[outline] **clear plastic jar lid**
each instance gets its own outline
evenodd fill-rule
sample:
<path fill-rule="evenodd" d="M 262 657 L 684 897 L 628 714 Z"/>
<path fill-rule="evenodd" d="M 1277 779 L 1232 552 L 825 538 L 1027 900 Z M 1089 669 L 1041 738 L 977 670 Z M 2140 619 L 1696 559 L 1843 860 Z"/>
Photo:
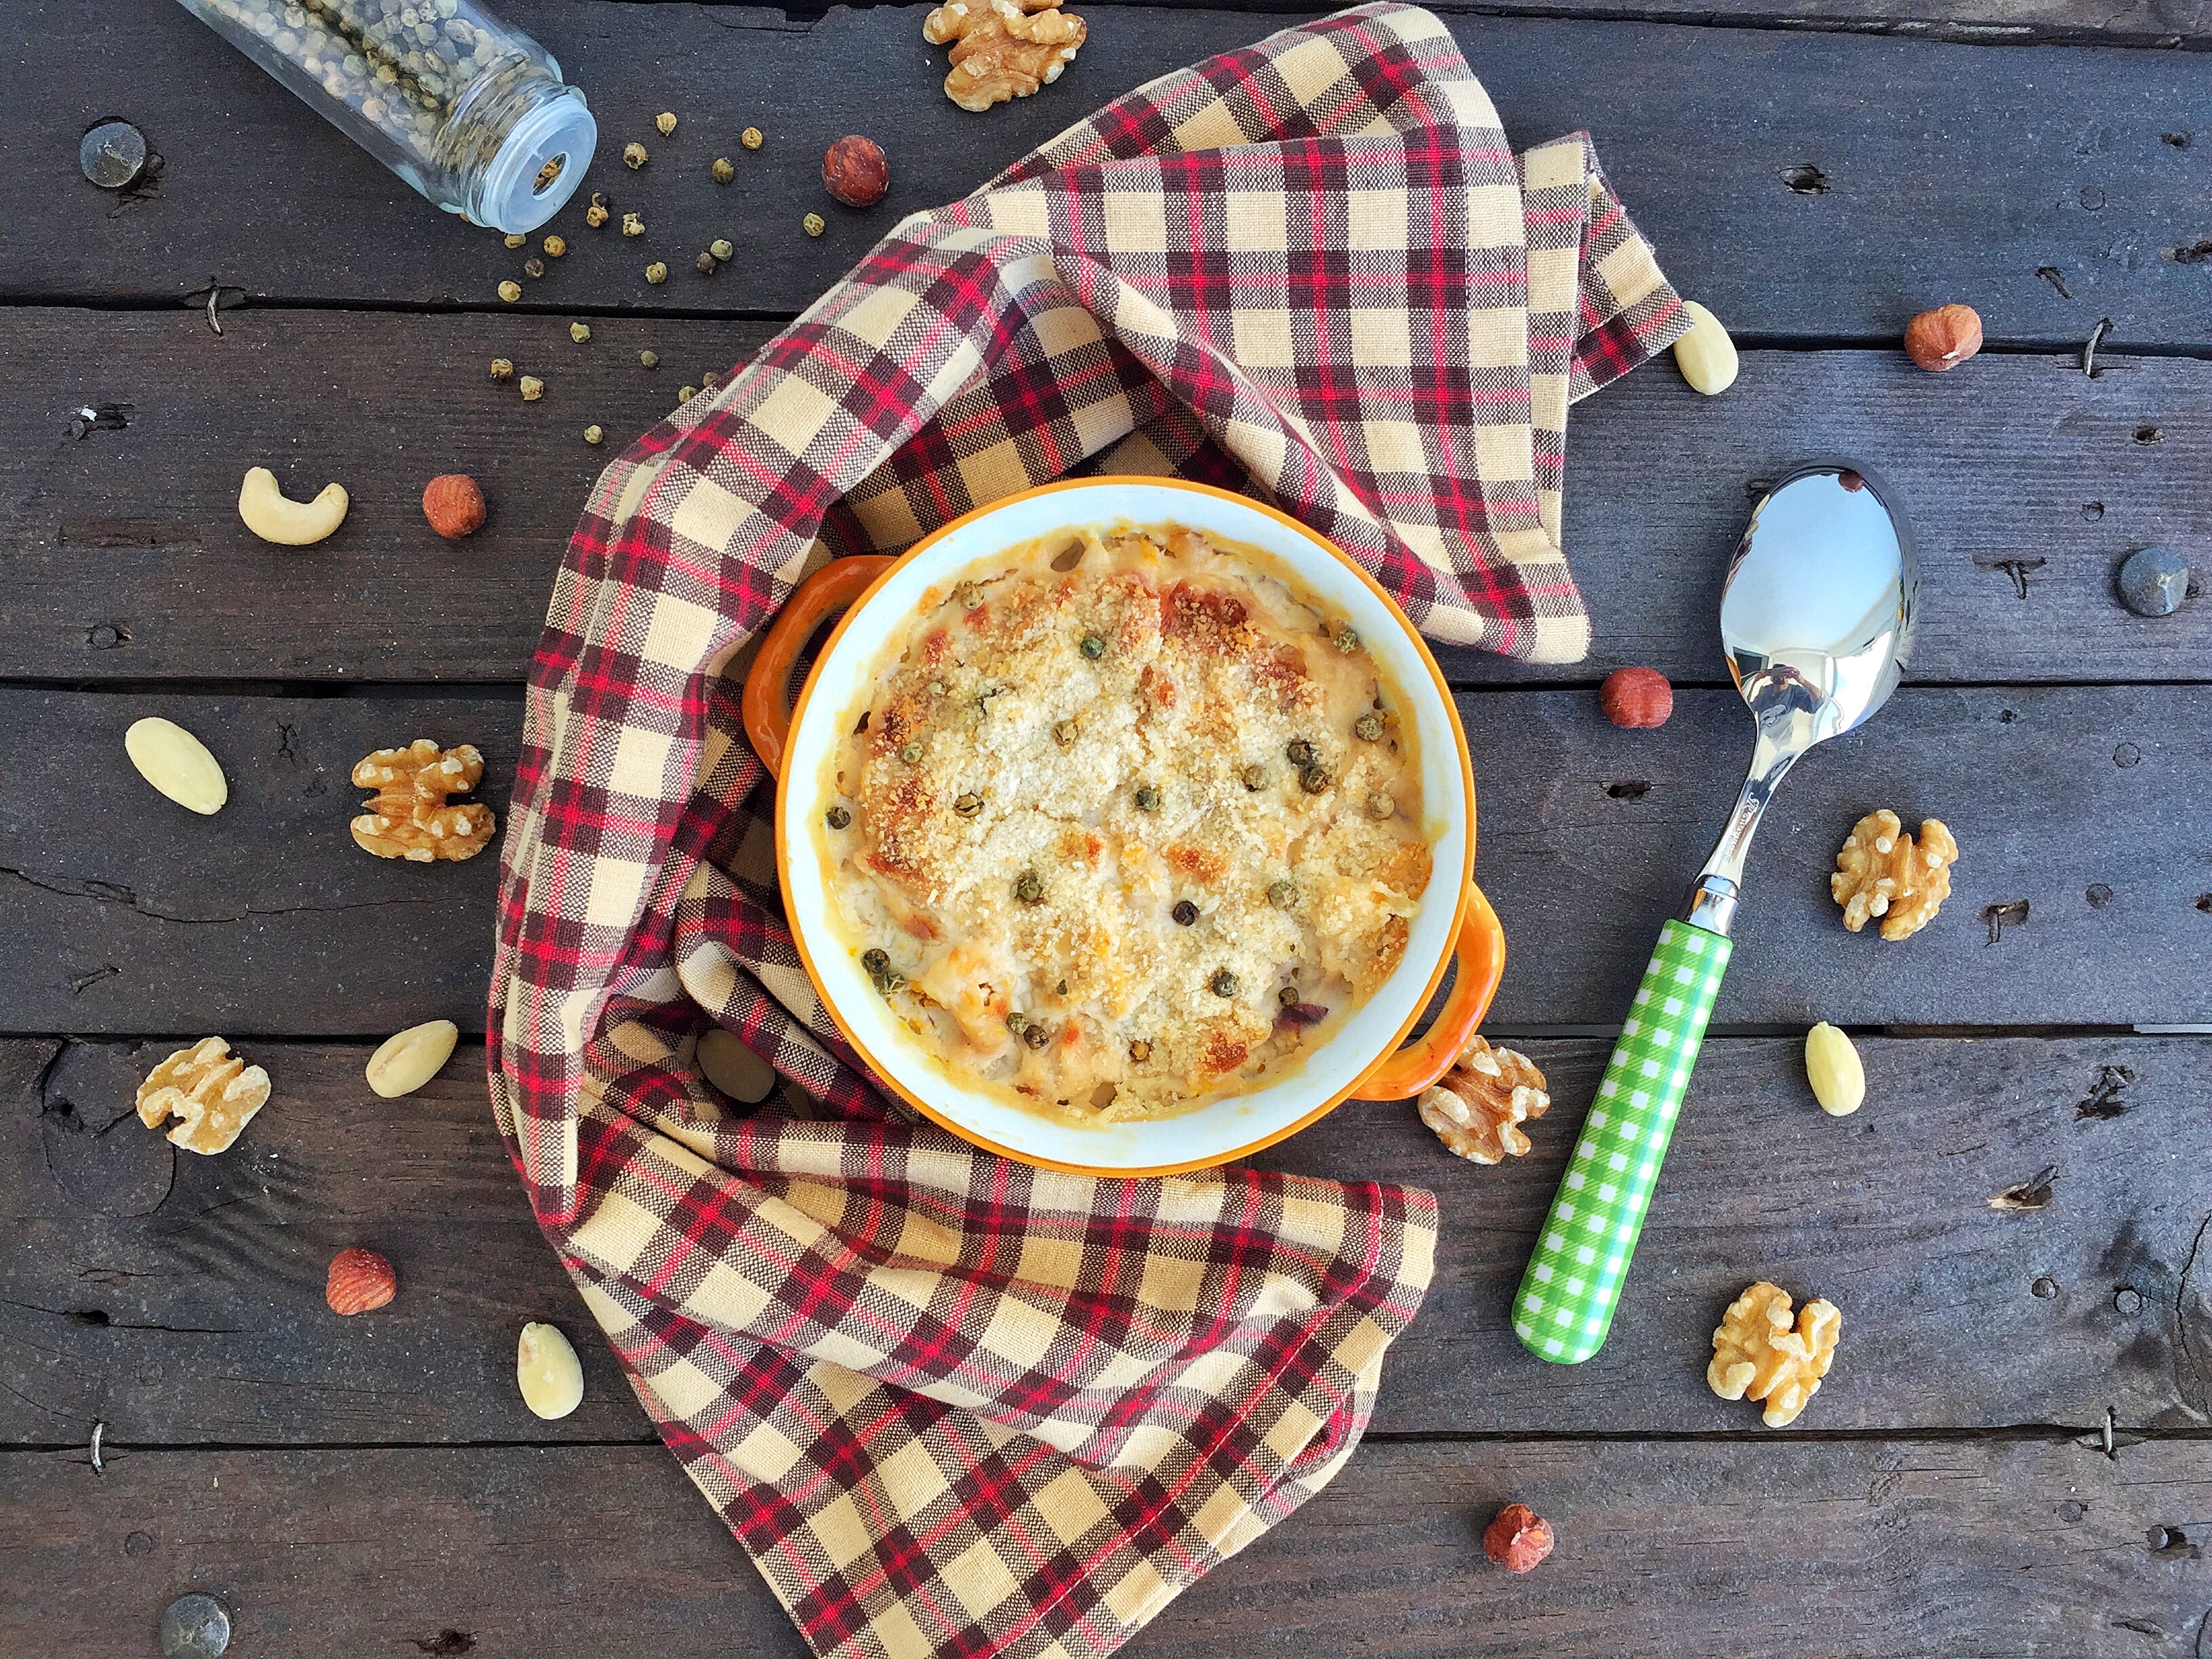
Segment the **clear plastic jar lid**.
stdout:
<path fill-rule="evenodd" d="M 573 195 L 586 173 L 596 147 L 597 125 L 581 94 L 571 87 L 565 96 L 554 98 L 526 112 L 514 125 L 483 174 L 469 216 L 474 222 L 509 234 L 529 233 L 552 218 Z"/>

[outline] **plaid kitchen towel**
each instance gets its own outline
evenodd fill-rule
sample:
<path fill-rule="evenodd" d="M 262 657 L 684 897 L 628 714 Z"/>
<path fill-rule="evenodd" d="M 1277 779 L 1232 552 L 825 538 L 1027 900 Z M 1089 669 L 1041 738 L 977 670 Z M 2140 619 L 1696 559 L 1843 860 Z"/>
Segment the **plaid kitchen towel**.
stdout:
<path fill-rule="evenodd" d="M 1413 1316 L 1431 1273 L 1435 1207 L 1425 1193 L 1238 1171 L 1138 1182 L 1042 1173 L 985 1154 L 888 1106 L 818 1005 L 779 914 L 767 776 L 740 735 L 737 690 L 750 642 L 805 573 L 839 552 L 897 549 L 963 511 L 1085 464 L 1228 482 L 1286 507 L 1367 564 L 1431 635 L 1542 659 L 1579 656 L 1588 627 L 1557 541 L 1565 409 L 1680 332 L 1680 307 L 1577 135 L 1514 157 L 1448 31 L 1426 11 L 1389 3 L 1355 9 L 1164 78 L 1104 108 L 963 202 L 908 220 L 724 388 L 688 404 L 601 475 L 559 576 L 532 681 L 507 841 L 489 1036 L 494 1105 L 537 1212 L 670 1447 L 743 1542 L 809 1645 L 821 1656 L 1101 1656 L 1334 1475 L 1370 1418 L 1384 1350 Z M 704 1085 L 696 1060 L 702 1009 L 774 1066 L 775 1096 L 748 1117 Z"/>

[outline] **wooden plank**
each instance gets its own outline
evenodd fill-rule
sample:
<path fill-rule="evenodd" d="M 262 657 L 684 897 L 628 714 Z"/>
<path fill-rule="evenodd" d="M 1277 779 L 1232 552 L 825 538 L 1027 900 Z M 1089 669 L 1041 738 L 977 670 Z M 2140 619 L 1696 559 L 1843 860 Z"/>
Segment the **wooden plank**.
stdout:
<path fill-rule="evenodd" d="M 2191 57 L 2100 48 L 2053 48 L 2017 57 L 1982 48 L 1857 35 L 1459 15 L 1450 20 L 1517 143 L 1585 128 L 1678 283 L 1745 332 L 1773 336 L 1893 337 L 1913 311 L 1944 300 L 1976 304 L 2002 340 L 2077 343 L 2101 315 L 2121 319 L 2114 343 L 2205 343 L 2207 266 L 2169 257 L 2212 234 L 2203 207 L 2212 142 L 2178 149 L 2162 136 L 2212 133 L 2212 87 Z M 1101 102 L 1170 69 L 1253 40 L 1279 20 L 1221 10 L 1115 9 L 1053 91 L 975 119 L 941 96 L 942 57 L 919 40 L 920 6 L 836 11 L 811 22 L 749 8 L 606 7 L 585 0 L 520 0 L 507 10 L 555 52 L 599 112 L 607 151 L 591 182 L 647 218 L 641 240 L 582 230 L 580 205 L 561 216 L 573 247 L 526 303 L 697 312 L 798 312 L 904 213 L 957 197 Z M 121 204 L 76 176 L 78 100 L 35 92 L 0 109 L 0 149 L 27 159 L 0 186 L 0 220 L 42 228 L 0 248 L 0 297 L 170 303 L 217 278 L 253 296 L 494 307 L 494 286 L 521 264 L 496 239 L 439 216 L 205 28 L 159 0 L 98 8 L 40 0 L 16 20 L 24 88 L 74 87 L 77 64 L 100 63 L 104 106 L 130 112 L 167 161 L 157 196 Z M 892 193 L 868 214 L 826 204 L 816 175 L 824 144 L 856 124 L 868 126 L 892 158 Z M 770 133 L 728 188 L 714 185 L 706 167 L 749 122 Z M 739 242 L 738 258 L 710 282 L 690 274 L 692 255 L 718 234 Z M 612 165 L 614 149 L 632 136 L 656 141 L 654 161 L 636 175 Z M 659 110 L 675 109 L 687 125 L 665 143 L 648 127 Z M 800 234 L 799 216 L 821 206 L 832 227 L 818 241 Z M 654 257 L 675 266 L 676 281 L 649 288 L 641 270 Z"/>
<path fill-rule="evenodd" d="M 1572 1370 L 1543 1365 L 1518 1347 L 1504 1316 L 1607 1054 L 1592 1039 L 1526 1042 L 1556 1096 L 1527 1158 L 1491 1170 L 1452 1159 L 1404 1105 L 1349 1106 L 1256 1161 L 1308 1175 L 1400 1182 L 1437 1193 L 1443 1224 L 1429 1300 L 1389 1360 L 1376 1423 L 1382 1431 L 1494 1436 L 1756 1431 L 1756 1410 L 1713 1398 L 1703 1379 L 1718 1314 L 1753 1277 L 1832 1299 L 1845 1315 L 1839 1359 L 1802 1426 L 1815 1431 L 2099 1425 L 2154 1431 L 2201 1427 L 2212 1407 L 2212 1207 L 2200 1173 L 2212 1158 L 2208 1039 L 1863 1039 L 1870 1103 L 1851 1121 L 1829 1121 L 1809 1101 L 1795 1036 L 1709 1042 L 1611 1340 L 1597 1358 Z M 367 1045 L 246 1044 L 275 1078 L 276 1096 L 233 1152 L 212 1159 L 179 1153 L 131 1119 L 131 1091 L 168 1043 L 0 1043 L 0 1444 L 69 1444 L 104 1420 L 111 1441 L 139 1444 L 425 1443 L 642 1437 L 651 1431 L 531 1218 L 484 1102 L 481 1049 L 467 1046 L 427 1090 L 398 1102 L 377 1101 L 361 1081 Z M 577 1337 L 587 1387 L 580 1411 L 552 1425 L 527 1417 L 511 1384 L 514 1334 L 532 1317 L 562 1322 Z M 400 1297 L 376 1316 L 341 1322 L 322 1301 L 330 1256 L 355 1243 L 382 1250 L 398 1267 Z M 1994 1210 L 1988 1200 L 2049 1170 L 2046 1208 Z"/>
<path fill-rule="evenodd" d="M 379 861 L 356 849 L 343 829 L 356 803 L 344 780 L 362 753 L 419 735 L 477 743 L 488 756 L 487 798 L 502 811 L 520 712 L 511 698 L 216 697 L 0 690 L 0 727 L 32 736 L 0 777 L 0 924 L 21 966 L 0 988 L 0 1031 L 375 1036 L 436 1014 L 480 1030 L 495 860 L 428 867 Z M 2160 1024 L 2212 1022 L 2212 985 L 2199 970 L 2212 873 L 2194 848 L 2212 776 L 2212 687 L 1904 690 L 1870 729 L 1820 749 L 1793 774 L 1754 850 L 1734 964 L 1716 1013 L 1723 1027 L 1832 1021 L 1856 1024 Z M 1475 761 L 1483 826 L 1478 869 L 1514 947 L 1492 1019 L 1503 1029 L 1617 1023 L 1657 932 L 1724 820 L 1749 744 L 1750 723 L 1732 692 L 1686 691 L 1663 729 L 1626 733 L 1603 721 L 1587 691 L 1464 693 L 1459 704 Z M 1948 822 L 1965 849 L 1943 915 L 1905 946 L 1843 933 L 1826 887 L 1835 851 L 1860 814 L 1880 805 Z M 234 796 L 220 817 L 193 818 L 153 795 L 123 756 L 119 735 L 132 719 L 157 712 L 198 731 L 229 771 Z M 2032 920 L 1996 936 L 1983 912 L 2025 901 Z"/>
<path fill-rule="evenodd" d="M 0 592 L 0 677 L 64 680 L 276 678 L 294 681 L 515 681 L 526 674 L 560 550 L 605 456 L 580 436 L 595 421 L 616 447 L 665 412 L 679 384 L 746 359 L 769 331 L 764 325 L 602 317 L 582 347 L 552 315 L 427 316 L 249 311 L 229 318 L 219 339 L 194 315 L 35 309 L 0 315 L 0 378 L 18 390 L 0 409 L 0 554 L 16 578 Z M 2159 542 L 2204 558 L 2212 532 L 2212 362 L 2115 357 L 2093 381 L 2070 359 L 1988 356 L 1954 375 L 1928 376 L 1887 351 L 1747 352 L 1738 386 L 1717 400 L 1694 395 L 1668 363 L 1654 364 L 1574 411 L 1565 539 L 1595 620 L 1595 648 L 1587 663 L 1546 670 L 1462 650 L 1442 653 L 1460 683 L 1590 681 L 1624 661 L 1711 684 L 1723 678 L 1715 633 L 1719 580 L 1747 509 L 1748 486 L 1812 455 L 1844 454 L 1884 473 L 1909 506 L 1923 549 L 1924 583 L 1914 676 L 1938 682 L 2200 678 L 2212 647 L 2212 606 L 2193 602 L 2169 619 L 2134 617 L 2113 597 L 2113 567 L 2134 548 Z M 354 495 L 348 524 L 311 550 L 269 546 L 243 529 L 233 505 L 245 465 L 265 459 L 302 495 L 337 477 Z M 468 471 L 487 487 L 491 520 L 465 543 L 441 543 L 418 509 L 428 477 Z M 529 405 L 486 373 L 498 355 L 547 380 L 545 398 Z M 70 434 L 77 409 L 119 406 L 128 424 Z M 664 359 L 650 374 L 637 361 L 648 346 Z"/>
<path fill-rule="evenodd" d="M 443 1016 L 481 1031 L 497 870 L 496 847 L 465 863 L 424 865 L 378 859 L 355 845 L 346 827 L 366 798 L 349 783 L 351 767 L 369 751 L 425 738 L 478 745 L 488 766 L 480 795 L 503 820 L 520 724 L 520 696 L 305 698 L 109 696 L 0 691 L 0 727 L 28 738 L 0 774 L 0 936 L 9 939 L 14 969 L 0 987 L 0 1030 L 289 1031 L 368 1036 Z M 149 714 L 173 718 L 197 732 L 227 771 L 231 798 L 219 816 L 201 818 L 155 795 L 124 755 L 123 732 Z"/>
<path fill-rule="evenodd" d="M 1755 1444 L 1595 1443 L 1368 1445 L 1322 1495 L 1171 1604 L 1126 1650 L 1137 1659 L 1263 1650 L 1353 1656 L 1752 1653 L 1791 1639 L 1823 1653 L 1886 1656 L 2191 1656 L 2212 1575 L 2196 1538 L 2212 1493 L 2201 1446 L 2130 1446 L 2113 1460 L 2074 1444 L 1804 1441 Z M 99 1475 L 81 1452 L 0 1457 L 0 1637 L 11 1650 L 71 1659 L 144 1651 L 163 1606 L 185 1589 L 216 1593 L 230 1607 L 236 1651 L 518 1653 L 802 1656 L 805 1650 L 736 1543 L 659 1448 L 109 1454 Z M 1553 1521 L 1559 1542 L 1544 1567 L 1516 1579 L 1483 1559 L 1479 1532 L 1503 1501 L 1526 1500 Z M 1778 1585 L 1797 1638 L 1747 1631 L 1775 1620 Z"/>

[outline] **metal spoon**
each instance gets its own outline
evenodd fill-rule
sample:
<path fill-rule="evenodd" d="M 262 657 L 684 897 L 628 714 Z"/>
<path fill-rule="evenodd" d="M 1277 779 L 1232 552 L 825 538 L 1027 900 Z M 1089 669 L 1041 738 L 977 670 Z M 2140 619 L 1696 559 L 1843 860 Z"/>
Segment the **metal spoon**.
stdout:
<path fill-rule="evenodd" d="M 1731 673 L 1758 724 L 1750 770 L 1727 826 L 1693 884 L 1681 916 L 1665 924 L 1511 1309 L 1514 1332 L 1533 1353 L 1559 1364 L 1581 1363 L 1602 1346 L 1730 951 L 1729 932 L 1750 842 L 1775 789 L 1794 763 L 1814 744 L 1857 727 L 1881 706 L 1899 680 L 1916 613 L 1917 561 L 1909 531 L 1881 483 L 1860 469 L 1822 464 L 1799 469 L 1759 499 L 1730 565 L 1721 607 L 1721 633 Z"/>

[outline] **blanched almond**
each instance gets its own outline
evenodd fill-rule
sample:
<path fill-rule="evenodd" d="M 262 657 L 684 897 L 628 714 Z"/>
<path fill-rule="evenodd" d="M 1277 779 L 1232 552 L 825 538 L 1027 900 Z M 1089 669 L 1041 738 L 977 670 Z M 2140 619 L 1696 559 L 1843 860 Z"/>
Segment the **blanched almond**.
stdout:
<path fill-rule="evenodd" d="M 743 1103 L 754 1104 L 766 1099 L 775 1085 L 776 1075 L 772 1067 L 733 1034 L 717 1025 L 702 1034 L 697 1050 L 700 1066 L 710 1084 L 723 1094 Z"/>
<path fill-rule="evenodd" d="M 458 1027 L 453 1021 L 441 1019 L 427 1022 L 400 1032 L 385 1041 L 369 1059 L 365 1073 L 370 1088 L 381 1097 L 392 1098 L 412 1093 L 432 1079 L 449 1059 L 458 1042 Z"/>
<path fill-rule="evenodd" d="M 566 1336 L 553 1325 L 532 1322 L 524 1325 L 518 1346 L 517 1383 L 527 1407 L 539 1418 L 550 1420 L 566 1417 L 577 1407 L 583 1395 L 583 1382 L 580 1360 Z"/>
<path fill-rule="evenodd" d="M 1865 1085 L 1861 1059 L 1847 1035 L 1832 1024 L 1823 1022 L 1809 1029 L 1805 1042 L 1805 1061 L 1808 1081 L 1822 1109 L 1832 1116 L 1846 1116 L 1856 1111 L 1863 1102 Z"/>
<path fill-rule="evenodd" d="M 1710 310 L 1695 301 L 1685 301 L 1684 311 L 1692 320 L 1692 329 L 1675 341 L 1673 349 L 1678 368 L 1686 381 L 1701 394 L 1711 397 L 1727 389 L 1736 380 L 1739 366 L 1738 352 L 1727 331 Z"/>
<path fill-rule="evenodd" d="M 205 746 L 192 733 L 167 719 L 149 716 L 132 723 L 125 736 L 126 753 L 143 778 L 163 795 L 177 804 L 202 815 L 214 815 L 228 802 L 228 785 L 222 769 Z"/>

